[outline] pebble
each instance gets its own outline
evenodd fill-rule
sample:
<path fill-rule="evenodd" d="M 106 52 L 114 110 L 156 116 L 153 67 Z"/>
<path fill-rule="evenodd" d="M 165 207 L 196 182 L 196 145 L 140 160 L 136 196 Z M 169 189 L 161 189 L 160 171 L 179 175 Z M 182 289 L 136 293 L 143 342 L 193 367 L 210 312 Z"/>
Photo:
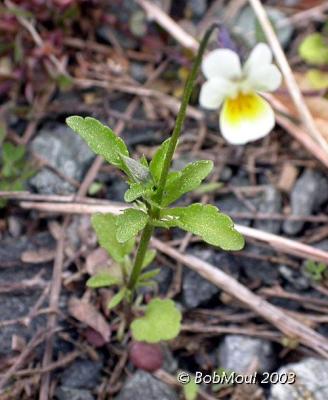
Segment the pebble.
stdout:
<path fill-rule="evenodd" d="M 31 150 L 37 156 L 46 161 L 49 165 L 57 170 L 67 177 L 79 181 L 81 180 L 87 167 L 89 166 L 94 156 L 80 136 L 72 131 L 68 126 L 61 124 L 49 124 L 42 129 L 34 139 L 31 144 Z M 62 178 L 48 167 L 44 166 L 38 173 L 29 180 L 30 184 L 38 193 L 47 194 L 61 194 L 61 195 L 73 193 L 76 189 L 72 184 Z"/>
<path fill-rule="evenodd" d="M 311 215 L 319 209 L 321 205 L 328 200 L 328 179 L 321 173 L 311 169 L 306 169 L 298 179 L 292 190 L 290 199 L 291 205 L 291 215 L 300 216 L 306 216 Z M 304 225 L 304 221 L 298 221 L 286 220 L 283 225 L 283 229 L 286 234 L 293 235 L 300 233 Z"/>
<path fill-rule="evenodd" d="M 220 345 L 218 350 L 219 366 L 220 367 L 240 373 L 246 373 L 251 363 L 256 359 L 258 363 L 257 371 L 270 371 L 273 367 L 274 361 L 275 359 L 271 342 L 267 340 L 259 338 L 255 338 L 242 335 L 226 335 Z"/>
<path fill-rule="evenodd" d="M 280 377 L 284 373 L 292 372 L 296 374 L 296 380 L 295 384 L 288 384 L 278 383 L 271 386 L 269 400 L 290 400 L 294 399 L 301 400 L 327 400 L 328 396 L 328 362 L 327 360 L 312 358 L 305 358 L 299 362 L 285 365 L 277 371 Z"/>
<path fill-rule="evenodd" d="M 127 379 L 120 393 L 116 398 L 116 400 L 160 400 L 178 400 L 178 397 L 176 393 L 170 386 L 163 382 L 158 380 L 148 373 L 143 371 L 136 371 L 131 377 Z"/>

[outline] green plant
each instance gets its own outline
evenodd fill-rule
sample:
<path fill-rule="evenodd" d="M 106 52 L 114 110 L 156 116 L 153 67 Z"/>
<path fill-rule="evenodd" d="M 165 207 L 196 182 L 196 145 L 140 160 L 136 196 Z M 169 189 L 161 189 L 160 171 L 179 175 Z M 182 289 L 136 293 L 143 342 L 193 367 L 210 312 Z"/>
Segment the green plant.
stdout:
<path fill-rule="evenodd" d="M 327 269 L 327 265 L 323 263 L 322 262 L 318 263 L 312 260 L 307 260 L 305 264 L 305 270 L 312 280 L 318 282 L 322 281 L 325 277 L 325 276 Z"/>
<path fill-rule="evenodd" d="M 307 63 L 313 66 L 315 66 L 318 68 L 311 68 L 307 71 L 306 75 L 309 82 L 314 89 L 328 89 L 328 74 L 324 68 L 328 66 L 328 48 L 327 29 L 327 25 L 321 33 L 314 33 L 307 36 L 305 38 L 301 43 L 298 50 L 301 58 Z"/>
<path fill-rule="evenodd" d="M 31 164 L 26 161 L 26 150 L 24 146 L 20 145 L 16 146 L 9 142 L 5 142 L 2 144 L 1 159 L 2 163 L 0 173 L 0 191 L 19 191 L 24 189 L 24 185 L 27 179 L 34 174 L 34 170 L 31 165 Z M 4 207 L 6 204 L 6 199 L 0 199 L 0 207 Z"/>
<path fill-rule="evenodd" d="M 121 215 L 105 214 L 93 215 L 92 224 L 96 232 L 101 246 L 106 249 L 120 269 L 120 273 L 112 274 L 107 269 L 88 280 L 88 286 L 95 288 L 113 286 L 118 288 L 116 295 L 112 298 L 108 306 L 110 308 L 117 307 L 121 302 L 125 306 L 127 323 L 131 323 L 132 334 L 135 339 L 153 343 L 174 338 L 179 333 L 181 314 L 171 300 L 154 299 L 147 305 L 144 316 L 131 321 L 132 307 L 138 288 L 152 283 L 152 278 L 160 271 L 154 270 L 145 272 L 145 267 L 151 262 L 155 255 L 154 251 L 147 249 L 155 227 L 168 229 L 176 227 L 200 236 L 206 242 L 226 250 L 240 250 L 244 245 L 244 238 L 234 227 L 232 220 L 212 205 L 194 204 L 187 207 L 170 207 L 178 198 L 200 186 L 202 182 L 210 173 L 213 167 L 212 162 L 204 160 L 191 163 L 178 172 L 170 171 L 171 162 L 176 148 L 185 117 L 186 111 L 203 54 L 210 35 L 216 26 L 212 26 L 204 36 L 192 69 L 186 83 L 180 109 L 178 113 L 175 126 L 171 137 L 161 144 L 150 163 L 144 156 L 139 160 L 131 158 L 126 145 L 112 130 L 95 119 L 90 117 L 70 116 L 66 121 L 69 126 L 84 139 L 91 149 L 125 174 L 129 187 L 125 194 L 125 202 L 134 204 L 132 208 L 127 208 Z M 138 247 L 133 262 L 131 255 L 135 245 L 135 237 L 141 233 Z"/>

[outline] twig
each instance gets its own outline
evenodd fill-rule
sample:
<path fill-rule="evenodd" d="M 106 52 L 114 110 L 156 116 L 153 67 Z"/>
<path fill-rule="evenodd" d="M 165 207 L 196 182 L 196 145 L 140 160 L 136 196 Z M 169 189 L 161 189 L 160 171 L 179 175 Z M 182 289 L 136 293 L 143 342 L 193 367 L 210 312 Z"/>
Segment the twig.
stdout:
<path fill-rule="evenodd" d="M 54 263 L 52 281 L 49 303 L 51 309 L 57 310 L 59 305 L 59 300 L 61 289 L 61 278 L 63 266 L 64 256 L 65 237 L 65 233 L 69 223 L 69 216 L 66 216 L 62 225 L 62 234 L 57 242 L 56 254 Z M 46 368 L 51 363 L 53 347 L 53 330 L 55 329 L 57 322 L 57 314 L 55 313 L 49 315 L 47 325 L 49 332 L 46 337 L 45 349 L 42 364 L 43 368 Z M 42 376 L 39 400 L 49 400 L 49 393 L 50 373 L 46 373 Z"/>
<path fill-rule="evenodd" d="M 265 243 L 269 245 L 278 251 L 305 259 L 312 259 L 319 262 L 328 263 L 328 253 L 324 251 L 302 243 L 263 231 L 239 225 L 235 225 L 236 229 L 245 236 Z M 42 211 L 72 214 L 92 214 L 96 212 L 110 212 L 117 214 L 130 206 L 115 202 L 110 202 L 106 205 L 102 204 L 98 205 L 92 204 L 67 203 L 63 204 L 59 203 L 47 203 L 29 202 L 25 201 L 20 203 L 20 207 L 28 209 L 34 209 Z"/>
<path fill-rule="evenodd" d="M 201 333 L 212 334 L 217 335 L 234 334 L 250 336 L 264 338 L 281 343 L 281 338 L 282 338 L 281 334 L 277 332 L 273 332 L 269 331 L 259 330 L 258 327 L 250 328 L 245 328 L 237 326 L 209 326 L 204 324 L 196 323 L 190 324 L 182 324 L 181 330 L 186 332 Z"/>
<path fill-rule="evenodd" d="M 149 19 L 154 20 L 162 27 L 166 30 L 180 43 L 185 47 L 190 49 L 196 52 L 198 49 L 198 41 L 193 38 L 188 34 L 178 25 L 160 8 L 157 5 L 146 0 L 136 0 L 139 5 L 145 10 L 147 14 Z"/>
<path fill-rule="evenodd" d="M 49 332 L 47 331 L 43 331 L 36 334 L 27 345 L 20 355 L 19 355 L 14 363 L 6 372 L 2 377 L 0 380 L 0 393 L 3 393 L 3 389 L 9 380 L 18 369 L 20 367 L 23 365 L 27 358 L 34 350 L 38 345 L 42 343 L 45 337 Z"/>
<path fill-rule="evenodd" d="M 279 41 L 265 10 L 260 0 L 249 0 L 271 47 L 275 56 L 277 62 L 284 76 L 286 85 L 289 91 L 291 97 L 298 111 L 301 120 L 311 136 L 319 143 L 327 154 L 328 152 L 328 144 L 319 131 L 307 106 L 304 100 L 300 89 L 293 74 Z"/>
<path fill-rule="evenodd" d="M 153 238 L 152 245 L 158 250 L 180 262 L 192 269 L 206 279 L 219 287 L 233 297 L 245 304 L 264 318 L 269 321 L 284 334 L 289 337 L 294 338 L 299 340 L 299 342 L 312 349 L 326 358 L 328 358 L 328 343 L 327 339 L 310 328 L 290 317 L 284 312 L 256 295 L 232 277 L 221 270 L 206 262 L 193 256 L 183 254 L 158 240 Z"/>

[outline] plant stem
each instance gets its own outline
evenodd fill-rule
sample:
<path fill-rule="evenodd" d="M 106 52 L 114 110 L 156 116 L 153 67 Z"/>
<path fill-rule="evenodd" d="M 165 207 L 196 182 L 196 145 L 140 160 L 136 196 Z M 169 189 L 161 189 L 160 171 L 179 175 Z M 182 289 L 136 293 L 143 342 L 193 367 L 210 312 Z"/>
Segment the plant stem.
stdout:
<path fill-rule="evenodd" d="M 161 204 L 168 175 L 174 153 L 182 128 L 186 116 L 186 112 L 190 99 L 201 61 L 209 39 L 214 29 L 220 26 L 217 24 L 213 24 L 206 32 L 201 42 L 195 59 L 192 68 L 185 85 L 181 105 L 177 116 L 176 121 L 164 162 L 156 195 L 156 200 L 158 204 Z M 134 263 L 131 275 L 128 284 L 128 289 L 133 291 L 138 280 L 142 267 L 147 249 L 154 229 L 152 225 L 148 223 L 143 230 Z M 154 214 L 154 218 L 158 218 L 160 210 L 158 209 L 150 210 L 150 214 Z"/>
<path fill-rule="evenodd" d="M 128 289 L 132 290 L 134 289 L 139 277 L 141 271 L 145 256 L 154 228 L 151 224 L 148 223 L 145 227 L 142 232 L 138 249 L 135 259 L 131 275 L 128 284 Z"/>
<path fill-rule="evenodd" d="M 161 174 L 157 192 L 156 195 L 156 199 L 159 204 L 161 204 L 168 175 L 174 153 L 182 128 L 186 115 L 186 111 L 188 106 L 195 82 L 200 64 L 209 39 L 212 33 L 215 28 L 220 26 L 217 24 L 213 24 L 206 32 L 201 42 L 195 59 L 192 68 L 185 85 L 181 104 L 176 120 L 176 121 L 164 162 L 163 169 Z"/>

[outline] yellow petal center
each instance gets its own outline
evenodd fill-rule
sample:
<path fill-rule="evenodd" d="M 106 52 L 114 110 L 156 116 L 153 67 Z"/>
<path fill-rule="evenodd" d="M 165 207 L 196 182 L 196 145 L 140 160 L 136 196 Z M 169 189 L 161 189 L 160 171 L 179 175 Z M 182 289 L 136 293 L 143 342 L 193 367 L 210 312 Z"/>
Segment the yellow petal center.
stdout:
<path fill-rule="evenodd" d="M 266 105 L 261 97 L 254 93 L 249 93 L 245 94 L 241 92 L 234 98 L 228 98 L 225 102 L 222 111 L 224 115 L 227 122 L 233 125 L 235 124 L 239 124 L 241 120 L 245 120 L 252 121 L 257 120 L 265 111 Z"/>

